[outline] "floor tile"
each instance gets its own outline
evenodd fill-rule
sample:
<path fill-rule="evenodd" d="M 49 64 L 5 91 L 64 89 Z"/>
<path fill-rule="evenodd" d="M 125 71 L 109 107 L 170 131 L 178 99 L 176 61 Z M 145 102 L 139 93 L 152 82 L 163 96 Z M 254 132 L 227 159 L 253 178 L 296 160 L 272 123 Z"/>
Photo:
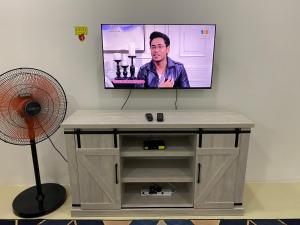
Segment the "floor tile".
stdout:
<path fill-rule="evenodd" d="M 0 220 L 0 225 L 15 225 L 15 220 Z"/>
<path fill-rule="evenodd" d="M 195 225 L 218 225 L 220 224 L 220 220 L 191 220 L 191 222 Z"/>
<path fill-rule="evenodd" d="M 282 222 L 278 221 L 280 220 L 274 219 L 261 219 L 257 220 L 250 220 L 253 221 L 254 225 L 283 225 Z"/>
<path fill-rule="evenodd" d="M 194 224 L 190 221 L 192 220 L 163 220 L 165 221 L 167 225 L 192 225 Z"/>
<path fill-rule="evenodd" d="M 77 225 L 104 225 L 103 221 L 101 220 L 75 220 L 74 224 Z"/>
<path fill-rule="evenodd" d="M 167 225 L 165 221 L 163 220 L 158 220 L 160 221 L 156 224 L 159 225 Z"/>
<path fill-rule="evenodd" d="M 133 221 L 129 224 L 132 225 L 157 225 L 158 221 L 159 220 L 131 220 Z"/>
<path fill-rule="evenodd" d="M 74 225 L 74 222 L 71 220 L 43 220 L 45 221 L 41 221 L 38 225 Z"/>
<path fill-rule="evenodd" d="M 281 219 L 281 221 L 287 225 L 300 225 L 300 219 Z"/>
<path fill-rule="evenodd" d="M 220 221 L 220 225 L 248 225 L 247 222 L 247 220 L 241 220 L 239 219 L 233 220 L 227 219 L 229 220 L 222 220 Z"/>
<path fill-rule="evenodd" d="M 129 225 L 131 222 L 131 220 L 118 220 L 120 221 L 114 220 L 103 220 L 104 225 Z"/>
<path fill-rule="evenodd" d="M 25 220 L 21 219 L 23 220 L 18 220 L 18 225 L 37 225 L 42 221 L 44 220 L 38 219 L 23 219 Z"/>

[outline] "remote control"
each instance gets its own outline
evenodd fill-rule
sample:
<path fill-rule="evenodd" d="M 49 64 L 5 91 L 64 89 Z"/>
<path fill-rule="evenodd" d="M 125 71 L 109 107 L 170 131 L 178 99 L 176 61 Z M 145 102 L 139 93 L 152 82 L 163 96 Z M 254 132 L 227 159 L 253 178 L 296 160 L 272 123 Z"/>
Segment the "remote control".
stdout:
<path fill-rule="evenodd" d="M 147 121 L 151 122 L 149 121 L 153 121 L 153 117 L 151 113 L 147 113 L 145 114 Z"/>
<path fill-rule="evenodd" d="M 163 122 L 164 120 L 164 118 L 163 113 L 157 113 L 157 121 L 159 122 Z"/>

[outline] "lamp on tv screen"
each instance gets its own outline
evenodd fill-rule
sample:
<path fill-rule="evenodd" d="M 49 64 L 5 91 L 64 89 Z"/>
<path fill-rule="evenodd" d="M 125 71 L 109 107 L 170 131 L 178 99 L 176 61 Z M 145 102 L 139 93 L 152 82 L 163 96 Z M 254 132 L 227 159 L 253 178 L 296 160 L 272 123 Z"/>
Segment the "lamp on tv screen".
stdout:
<path fill-rule="evenodd" d="M 156 24 L 152 25 L 136 24 L 102 24 L 101 28 L 104 77 L 104 82 L 105 88 L 114 89 L 160 89 L 164 88 L 169 89 L 208 89 L 212 87 L 213 61 L 216 25 L 212 24 L 182 24 L 178 25 Z"/>

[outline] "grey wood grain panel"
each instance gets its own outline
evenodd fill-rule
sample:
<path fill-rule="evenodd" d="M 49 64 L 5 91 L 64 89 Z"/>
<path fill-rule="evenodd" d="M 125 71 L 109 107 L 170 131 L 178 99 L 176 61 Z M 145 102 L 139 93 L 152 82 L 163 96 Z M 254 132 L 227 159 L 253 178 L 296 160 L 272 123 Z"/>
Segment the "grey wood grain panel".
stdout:
<path fill-rule="evenodd" d="M 79 208 L 75 208 L 73 207 L 71 211 L 71 216 L 94 217 L 98 218 L 110 216 L 119 217 L 119 216 L 126 217 L 136 217 L 137 214 L 139 217 L 143 217 L 150 216 L 160 217 L 164 218 L 170 216 L 226 216 L 230 215 L 234 216 L 238 216 L 243 215 L 244 211 L 243 207 L 235 207 L 231 209 L 204 209 L 182 208 L 147 208 L 133 209 L 111 210 L 82 210 Z"/>
<path fill-rule="evenodd" d="M 65 134 L 65 141 L 67 153 L 68 165 L 69 173 L 70 185 L 72 200 L 72 204 L 80 204 L 80 195 L 78 177 L 78 171 L 77 162 L 76 149 L 75 138 L 74 134 Z"/>
<path fill-rule="evenodd" d="M 236 180 L 235 197 L 234 201 L 237 203 L 242 203 L 243 201 L 244 186 L 245 182 L 245 177 L 247 162 L 248 151 L 249 145 L 249 141 L 250 135 L 249 133 L 245 133 L 245 134 L 240 135 L 239 142 L 240 153 L 238 157 L 237 171 Z"/>
<path fill-rule="evenodd" d="M 225 207 L 230 208 L 234 208 L 234 197 L 235 185 L 237 162 L 238 150 L 234 148 L 232 149 L 219 149 L 213 150 L 211 149 L 197 150 L 196 160 L 195 195 L 195 208 L 223 208 Z M 200 175 L 199 174 L 198 163 L 200 166 Z M 199 182 L 197 184 L 198 176 L 200 176 Z"/>
<path fill-rule="evenodd" d="M 114 138 L 113 134 L 82 134 L 80 135 L 81 143 L 81 147 L 84 148 L 114 148 Z"/>
<path fill-rule="evenodd" d="M 119 149 L 117 148 L 76 148 L 77 155 L 79 153 L 84 153 L 86 155 L 107 155 L 109 156 L 114 155 L 119 156 Z"/>
<path fill-rule="evenodd" d="M 202 147 L 205 148 L 227 148 L 231 148 L 235 146 L 235 134 L 203 134 L 202 139 Z"/>
<path fill-rule="evenodd" d="M 120 183 L 116 183 L 116 176 L 115 165 L 119 165 L 119 159 L 119 155 L 106 155 L 108 154 L 101 155 L 101 151 L 97 151 L 93 150 L 92 152 L 81 151 L 77 153 L 78 162 L 79 184 L 81 196 L 81 209 L 116 209 L 120 208 L 121 203 L 120 190 Z M 119 167 L 117 173 L 119 182 L 120 180 L 120 174 Z"/>

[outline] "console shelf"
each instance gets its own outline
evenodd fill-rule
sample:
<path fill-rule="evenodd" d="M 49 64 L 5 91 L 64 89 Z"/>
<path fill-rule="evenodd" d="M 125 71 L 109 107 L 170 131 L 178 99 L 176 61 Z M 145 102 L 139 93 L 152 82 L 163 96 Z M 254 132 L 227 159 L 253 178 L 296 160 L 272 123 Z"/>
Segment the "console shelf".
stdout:
<path fill-rule="evenodd" d="M 141 156 L 145 157 L 150 156 L 154 156 L 158 157 L 163 156 L 173 157 L 188 156 L 194 156 L 195 152 L 195 145 L 196 135 L 194 134 L 189 135 L 183 134 L 175 134 L 171 135 L 161 134 L 155 134 L 153 135 L 149 134 L 147 135 L 120 135 L 121 149 L 122 149 L 121 154 L 122 157 L 132 157 Z M 165 141 L 166 149 L 164 150 L 158 150 L 160 151 L 152 150 L 143 150 L 143 142 L 146 140 L 157 140 L 159 139 Z"/>
<path fill-rule="evenodd" d="M 146 158 L 148 159 L 140 158 L 131 158 L 123 160 L 123 164 L 122 175 L 121 181 L 126 183 L 133 182 L 193 182 L 193 173 L 192 169 L 189 164 L 190 161 L 187 159 L 172 159 L 164 158 L 166 159 Z"/>
<path fill-rule="evenodd" d="M 122 204 L 122 208 L 136 208 L 159 207 L 193 207 L 193 197 L 191 187 L 193 186 L 183 183 L 173 183 L 172 185 L 177 190 L 170 196 L 141 196 L 140 192 L 142 187 L 146 184 L 141 184 L 135 183 L 137 184 L 126 184 L 123 197 Z"/>
<path fill-rule="evenodd" d="M 153 121 L 149 123 L 145 118 L 145 111 L 121 111 L 79 110 L 69 117 L 62 125 L 64 129 L 67 149 L 72 201 L 72 216 L 135 216 L 137 212 L 140 216 L 215 215 L 241 215 L 243 211 L 243 193 L 250 132 L 254 124 L 244 116 L 236 113 L 216 111 L 164 111 L 164 122 Z M 144 141 L 157 140 L 164 141 L 166 150 L 144 150 Z M 172 186 L 172 190 L 163 187 L 167 185 Z M 156 190 L 163 190 L 163 194 Z M 172 192 L 171 196 L 166 195 Z M 149 196 L 144 196 L 145 192 Z"/>
<path fill-rule="evenodd" d="M 195 153 L 195 152 L 190 149 L 174 148 L 170 148 L 170 147 L 166 150 L 144 150 L 139 147 L 136 148 L 134 147 L 130 148 L 123 148 L 121 153 L 121 157 L 194 157 Z"/>

